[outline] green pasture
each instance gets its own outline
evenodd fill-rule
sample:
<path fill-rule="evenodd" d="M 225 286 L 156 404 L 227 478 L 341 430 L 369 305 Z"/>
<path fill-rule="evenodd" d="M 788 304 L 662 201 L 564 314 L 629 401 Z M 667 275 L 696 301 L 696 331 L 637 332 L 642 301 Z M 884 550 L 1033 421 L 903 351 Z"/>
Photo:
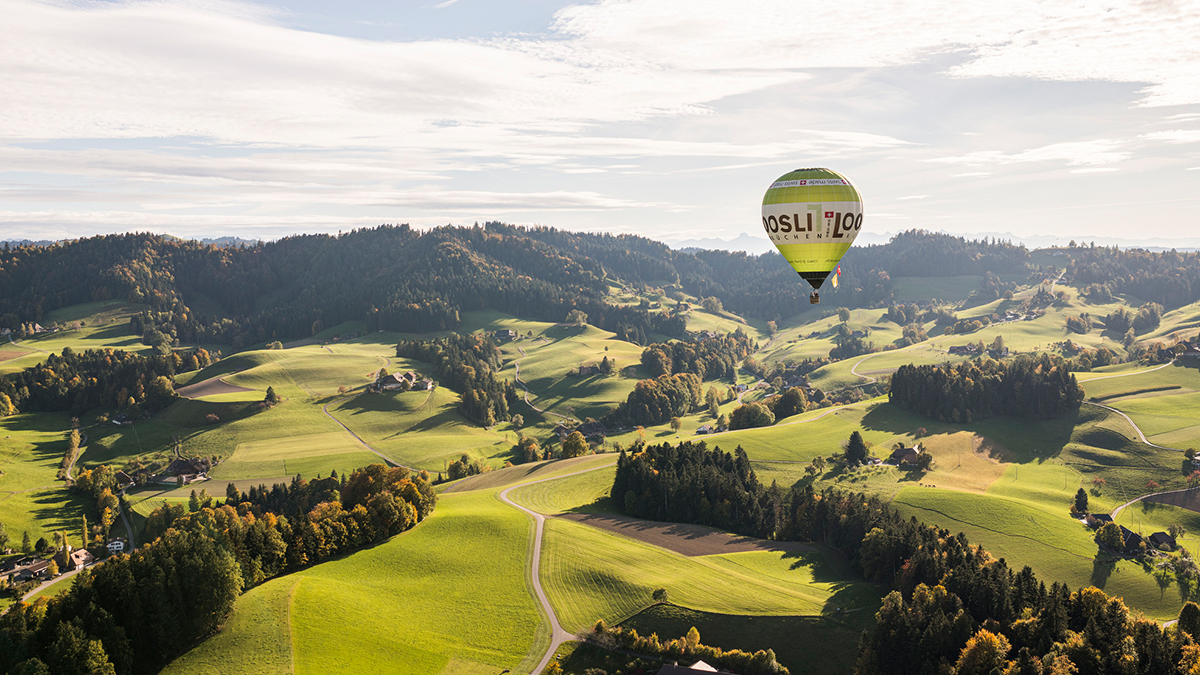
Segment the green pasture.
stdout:
<path fill-rule="evenodd" d="M 1143 340 L 1166 340 L 1185 339 L 1194 337 L 1198 334 L 1200 327 L 1200 303 L 1193 303 L 1166 312 L 1163 314 L 1159 327 L 1138 337 Z"/>
<path fill-rule="evenodd" d="M 945 490 L 908 487 L 901 491 L 894 502 L 904 515 L 913 515 L 927 523 L 946 528 L 953 532 L 964 532 L 973 543 L 979 543 L 994 556 L 1005 559 L 1011 568 L 1031 567 L 1042 581 L 1063 581 L 1073 588 L 1097 586 L 1109 594 L 1124 598 L 1125 602 L 1150 617 L 1161 620 L 1175 618 L 1184 602 L 1173 582 L 1167 587 L 1160 587 L 1157 578 L 1136 562 L 1123 560 L 1115 562 L 1099 554 L 1093 540 L 1094 532 L 1081 523 L 1070 518 L 1065 507 L 1056 515 L 1017 501 Z"/>
<path fill-rule="evenodd" d="M 510 499 L 540 513 L 554 515 L 569 512 L 589 513 L 614 511 L 609 499 L 609 495 L 615 474 L 615 457 L 611 456 L 606 456 L 612 466 L 553 480 L 521 486 L 509 493 Z"/>
<path fill-rule="evenodd" d="M 328 474 L 331 468 L 343 473 L 372 463 L 383 463 L 380 457 L 366 450 L 342 430 L 306 435 L 238 443 L 233 454 L 210 472 L 211 477 L 218 481 L 234 479 L 259 478 L 293 475 L 312 477 L 319 473 Z"/>
<path fill-rule="evenodd" d="M 651 595 L 656 588 L 666 588 L 674 602 L 699 610 L 746 615 L 799 614 L 812 615 L 833 612 L 836 607 L 875 608 L 880 596 L 875 586 L 854 579 L 828 551 L 815 547 L 809 552 L 749 552 L 691 558 L 569 520 L 555 519 L 547 520 L 542 559 L 542 583 L 563 627 L 572 631 L 588 629 L 598 618 L 616 624 L 652 603 Z"/>
<path fill-rule="evenodd" d="M 696 332 L 703 331 L 713 331 L 723 335 L 733 333 L 739 329 L 746 333 L 751 339 L 758 341 L 764 341 L 768 338 L 766 321 L 755 319 L 746 319 L 729 312 L 723 312 L 716 314 L 703 309 L 697 302 L 687 314 L 687 330 Z"/>
<path fill-rule="evenodd" d="M 584 471 L 592 468 L 615 463 L 616 459 L 615 455 L 599 454 L 567 459 L 561 459 L 516 465 L 483 473 L 446 484 L 446 490 L 452 492 L 460 492 L 484 490 L 492 490 L 513 485 Z M 517 490 L 509 496 L 516 501 Z M 579 491 L 577 496 L 585 495 L 587 491 Z M 558 481 L 542 485 L 558 485 Z"/>
<path fill-rule="evenodd" d="M 537 406 L 550 412 L 582 419 L 589 416 L 598 418 L 625 399 L 640 378 L 645 377 L 640 366 L 641 347 L 615 338 L 615 334 L 588 325 L 583 327 L 546 325 L 532 339 L 526 338 L 503 346 L 507 362 L 498 375 L 505 379 L 515 379 L 516 371 L 514 364 L 519 359 L 521 378 L 531 390 L 531 399 Z M 617 371 L 614 375 L 569 376 L 568 372 L 584 365 L 598 365 L 605 356 L 615 363 Z M 541 417 L 522 403 L 514 408 L 527 418 Z M 557 418 L 549 417 L 547 421 L 553 423 Z"/>
<path fill-rule="evenodd" d="M 775 652 L 777 660 L 795 675 L 840 675 L 852 671 L 861 634 L 874 622 L 874 612 L 866 609 L 849 613 L 814 616 L 746 616 L 704 612 L 671 604 L 659 604 L 650 607 L 622 622 L 623 627 L 636 629 L 640 635 L 658 634 L 663 640 L 683 637 L 693 626 L 698 629 L 702 643 L 727 650 L 738 649 L 749 652 L 771 649 Z"/>
<path fill-rule="evenodd" d="M 445 471 L 449 463 L 466 454 L 472 459 L 484 459 L 497 466 L 507 460 L 517 439 L 515 434 L 485 429 L 465 419 L 456 411 L 460 396 L 448 389 L 441 387 L 427 392 L 385 392 L 377 394 L 362 393 L 333 401 L 328 407 L 328 412 L 377 450 L 402 464 L 435 472 Z"/>
<path fill-rule="evenodd" d="M 90 522 L 95 522 L 95 510 L 91 499 L 71 494 L 56 476 L 67 448 L 66 434 L 70 426 L 69 414 L 61 413 L 16 414 L 0 419 L 0 518 L 10 538 L 10 546 L 20 548 L 23 532 L 28 532 L 32 543 L 43 537 L 52 542 L 52 532 L 65 530 L 73 544 L 79 544 L 83 513 L 87 513 Z"/>
<path fill-rule="evenodd" d="M 239 673 L 286 669 L 293 663 L 295 673 L 358 673 L 383 669 L 394 673 L 484 672 L 531 667 L 548 643 L 548 634 L 525 579 L 527 548 L 531 529 L 528 517 L 496 500 L 489 492 L 442 496 L 433 515 L 418 527 L 383 544 L 265 583 L 239 598 L 235 614 L 222 631 L 170 665 L 164 673 Z"/>
<path fill-rule="evenodd" d="M 50 313 L 42 324 L 47 325 L 55 321 L 67 327 L 55 333 L 44 333 L 21 340 L 17 344 L 25 349 L 25 355 L 0 360 L 0 375 L 19 371 L 44 361 L 48 353 L 61 353 L 64 348 L 68 347 L 77 352 L 108 347 L 133 352 L 150 350 L 148 346 L 141 344 L 141 336 L 132 334 L 127 318 L 138 310 L 122 302 L 95 302 L 64 308 Z M 15 348 L 5 337 L 0 349 L 6 353 Z M 75 322 L 84 321 L 85 325 L 76 328 Z"/>

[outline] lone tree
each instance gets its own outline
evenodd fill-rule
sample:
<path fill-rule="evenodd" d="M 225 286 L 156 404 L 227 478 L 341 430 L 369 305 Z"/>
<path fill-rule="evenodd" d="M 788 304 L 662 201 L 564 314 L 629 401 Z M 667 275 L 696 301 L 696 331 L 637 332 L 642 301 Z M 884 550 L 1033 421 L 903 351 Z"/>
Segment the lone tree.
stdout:
<path fill-rule="evenodd" d="M 1080 487 L 1077 492 L 1074 499 L 1074 510 L 1078 513 L 1088 513 L 1088 496 L 1087 491 Z"/>
<path fill-rule="evenodd" d="M 856 430 L 850 435 L 845 455 L 847 462 L 852 465 L 862 464 L 868 456 L 868 449 L 859 431 Z"/>
<path fill-rule="evenodd" d="M 1119 526 L 1114 523 L 1110 522 L 1102 526 L 1097 533 L 1095 539 L 1096 543 L 1112 550 L 1120 550 L 1123 546 L 1123 537 Z"/>
<path fill-rule="evenodd" d="M 512 426 L 516 429 L 521 429 L 524 425 L 524 420 L 522 415 L 517 414 L 512 417 L 511 422 Z"/>
<path fill-rule="evenodd" d="M 274 391 L 273 387 L 269 386 L 266 393 L 264 400 L 268 403 L 272 405 L 277 404 L 280 400 L 278 394 Z"/>
<path fill-rule="evenodd" d="M 653 599 L 657 602 L 667 602 L 669 597 L 667 589 L 663 588 L 659 588 L 654 591 L 652 595 Z"/>
<path fill-rule="evenodd" d="M 680 417 L 672 417 L 670 421 L 670 426 L 672 430 L 678 433 L 682 427 L 682 421 Z"/>
<path fill-rule="evenodd" d="M 838 309 L 838 318 L 841 323 L 847 323 L 850 318 L 850 309 L 842 307 Z"/>
<path fill-rule="evenodd" d="M 577 309 L 573 309 L 568 314 L 566 318 L 566 322 L 573 325 L 582 327 L 587 323 L 588 315 L 582 311 Z"/>
<path fill-rule="evenodd" d="M 578 431 L 574 431 L 563 441 L 563 457 L 566 458 L 580 457 L 588 453 L 588 445 L 583 435 Z"/>

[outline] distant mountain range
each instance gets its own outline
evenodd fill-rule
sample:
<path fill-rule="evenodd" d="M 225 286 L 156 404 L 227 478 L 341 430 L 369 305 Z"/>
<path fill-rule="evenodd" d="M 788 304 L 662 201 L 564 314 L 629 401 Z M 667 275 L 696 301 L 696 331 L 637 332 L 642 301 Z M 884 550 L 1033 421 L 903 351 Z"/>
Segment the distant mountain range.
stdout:
<path fill-rule="evenodd" d="M 993 239 L 1025 245 L 1028 249 L 1067 247 L 1073 240 L 1078 245 L 1117 246 L 1122 249 L 1139 248 L 1154 251 L 1176 250 L 1181 251 L 1191 251 L 1200 250 L 1200 236 L 1174 239 L 1156 238 L 1134 240 L 1113 237 L 1033 235 L 1019 236 L 1009 232 L 981 232 L 977 233 L 945 233 L 969 239 Z M 666 243 L 676 250 L 700 249 L 734 251 L 743 251 L 752 255 L 757 255 L 775 250 L 773 244 L 766 238 L 744 232 L 732 239 L 708 238 L 687 239 Z M 892 232 L 874 233 L 862 232 L 855 242 L 861 245 L 880 245 L 888 243 L 897 234 Z"/>

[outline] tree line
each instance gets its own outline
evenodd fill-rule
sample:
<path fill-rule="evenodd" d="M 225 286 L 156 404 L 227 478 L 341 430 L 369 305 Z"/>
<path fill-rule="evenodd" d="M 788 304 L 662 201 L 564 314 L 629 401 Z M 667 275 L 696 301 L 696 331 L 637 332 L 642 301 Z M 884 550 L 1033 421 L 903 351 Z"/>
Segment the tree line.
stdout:
<path fill-rule="evenodd" d="M 229 613 L 239 592 L 270 578 L 386 538 L 410 528 L 433 511 L 435 496 L 426 476 L 377 464 L 357 470 L 340 482 L 335 477 L 307 482 L 298 478 L 288 484 L 254 490 L 253 498 L 229 485 L 225 503 L 200 505 L 196 512 L 184 513 L 182 504 L 159 507 L 148 517 L 146 535 L 154 540 L 129 555 L 119 555 L 81 573 L 67 592 L 31 603 L 19 603 L 0 618 L 0 671 L 8 673 L 85 673 L 123 675 L 154 673 L 214 631 Z M 275 506 L 294 515 L 272 511 Z"/>
<path fill-rule="evenodd" d="M 677 373 L 693 373 L 703 381 L 735 377 L 738 362 L 747 358 L 757 347 L 742 329 L 738 328 L 735 332 L 727 335 L 702 339 L 697 334 L 690 334 L 688 340 L 677 340 L 665 343 L 655 343 L 646 347 L 641 354 L 641 363 L 652 377 Z"/>
<path fill-rule="evenodd" d="M 685 372 L 671 375 L 665 374 L 653 379 L 645 379 L 638 381 L 625 400 L 603 418 L 602 423 L 609 428 L 633 425 L 648 426 L 669 422 L 674 417 L 681 417 L 698 408 L 704 403 L 700 378 L 693 373 Z"/>
<path fill-rule="evenodd" d="M 1121 249 L 1117 247 L 1097 247 L 1095 245 L 1066 248 L 1066 277 L 1081 286 L 1089 285 L 1102 286 L 1093 290 L 1093 294 L 1109 295 L 1116 293 L 1126 294 L 1147 302 L 1157 303 L 1166 307 L 1178 307 L 1196 301 L 1200 290 L 1200 253 L 1174 251 L 1154 252 L 1142 249 Z"/>
<path fill-rule="evenodd" d="M 891 402 L 930 418 L 945 422 L 969 423 L 998 415 L 1035 419 L 1052 419 L 1078 407 L 1084 396 L 1083 390 L 1061 357 L 1043 353 L 1037 356 L 1021 355 L 1012 360 L 998 361 L 987 359 L 967 361 L 954 365 L 904 365 L 891 376 L 889 398 Z"/>
<path fill-rule="evenodd" d="M 789 490 L 759 483 L 740 447 L 733 455 L 686 441 L 674 448 L 667 444 L 637 448 L 619 458 L 612 492 L 619 508 L 636 517 L 705 524 L 756 537 L 825 543 L 845 555 L 868 579 L 894 588 L 881 605 L 875 625 L 864 634 L 855 671 L 860 675 L 924 675 L 931 672 L 955 675 L 1045 675 L 1190 672 L 1200 666 L 1200 608 L 1189 602 L 1181 613 L 1179 627 L 1164 628 L 1157 622 L 1138 618 L 1120 601 L 1093 587 L 1072 592 L 1065 584 L 1041 582 L 1028 566 L 1016 571 L 966 538 L 903 516 L 877 496 L 829 488 L 817 493 L 810 484 L 798 483 Z"/>
<path fill-rule="evenodd" d="M 412 340 L 399 342 L 395 351 L 398 357 L 414 359 L 432 364 L 439 371 L 439 382 L 462 394 L 458 409 L 467 418 L 483 426 L 490 426 L 509 419 L 509 406 L 520 400 L 511 381 L 496 379 L 495 373 L 500 367 L 500 351 L 491 337 L 484 334 L 456 334 L 429 340 Z"/>
<path fill-rule="evenodd" d="M 340 482 L 336 476 L 309 481 L 296 477 L 289 485 L 259 486 L 257 494 L 241 493 L 230 483 L 224 502 L 201 503 L 199 511 L 187 512 L 182 504 L 167 504 L 152 511 L 146 520 L 145 536 L 152 539 L 173 529 L 197 532 L 218 532 L 238 562 L 245 589 L 274 577 L 389 538 L 410 528 L 432 512 L 437 499 L 426 475 L 415 475 L 405 468 L 374 464 L 355 471 Z"/>
<path fill-rule="evenodd" d="M 79 353 L 66 346 L 60 354 L 51 354 L 41 363 L 0 379 L 0 416 L 22 412 L 68 411 L 77 416 L 88 410 L 99 407 L 161 409 L 177 398 L 173 385 L 173 375 L 208 365 L 208 354 L 199 348 L 190 352 L 144 355 L 112 348 L 90 349 Z"/>

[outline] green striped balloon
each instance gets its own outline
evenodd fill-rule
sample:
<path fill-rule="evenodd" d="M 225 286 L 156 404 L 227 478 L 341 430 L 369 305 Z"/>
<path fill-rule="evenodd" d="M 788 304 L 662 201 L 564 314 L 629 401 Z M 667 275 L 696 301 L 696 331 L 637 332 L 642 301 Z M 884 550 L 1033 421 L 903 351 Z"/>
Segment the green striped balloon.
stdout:
<path fill-rule="evenodd" d="M 815 288 L 819 289 L 858 235 L 862 225 L 863 211 L 861 196 L 848 179 L 834 171 L 822 168 L 805 168 L 789 172 L 778 178 L 765 193 L 762 204 L 762 219 L 767 235 L 792 267 Z"/>

